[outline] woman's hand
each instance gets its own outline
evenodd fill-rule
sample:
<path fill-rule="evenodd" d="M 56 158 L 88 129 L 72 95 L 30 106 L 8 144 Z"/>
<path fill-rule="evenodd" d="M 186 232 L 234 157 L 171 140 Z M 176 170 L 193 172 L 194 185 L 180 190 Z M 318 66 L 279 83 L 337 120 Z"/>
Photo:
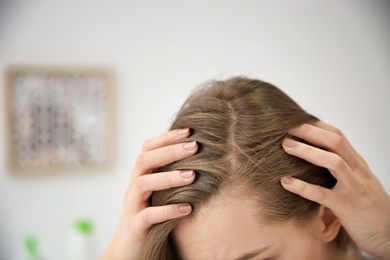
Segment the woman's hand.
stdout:
<path fill-rule="evenodd" d="M 289 134 L 303 139 L 312 144 L 325 149 L 321 149 L 287 138 L 283 141 L 283 147 L 286 152 L 319 166 L 327 168 L 338 181 L 333 189 L 328 189 L 290 177 L 282 178 L 281 182 L 284 188 L 307 199 L 314 201 L 331 209 L 351 237 L 360 248 L 368 253 L 384 259 L 390 259 L 390 199 L 383 187 L 371 171 L 362 157 L 357 153 L 339 130 L 323 122 L 319 121 L 311 124 L 304 124 L 292 130 Z"/>
<path fill-rule="evenodd" d="M 196 153 L 198 147 L 196 142 L 173 144 L 191 135 L 189 129 L 174 130 L 162 135 L 146 141 L 133 169 L 130 183 L 127 189 L 118 226 L 114 237 L 100 259 L 103 260 L 136 260 L 149 229 L 154 224 L 190 214 L 192 207 L 188 204 L 178 204 L 155 207 L 149 206 L 149 199 L 153 191 L 168 189 L 172 187 L 184 186 L 193 182 L 195 178 L 195 173 L 191 170 L 180 170 L 176 171 L 155 173 L 151 174 L 154 169 L 185 158 L 190 156 Z"/>

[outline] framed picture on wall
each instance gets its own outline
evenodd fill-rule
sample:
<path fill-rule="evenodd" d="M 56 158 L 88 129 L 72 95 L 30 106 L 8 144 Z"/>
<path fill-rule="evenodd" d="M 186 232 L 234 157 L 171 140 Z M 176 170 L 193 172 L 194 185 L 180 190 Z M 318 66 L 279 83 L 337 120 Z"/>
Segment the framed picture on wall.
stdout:
<path fill-rule="evenodd" d="M 52 67 L 30 66 L 10 66 L 5 73 L 5 107 L 6 161 L 10 173 L 20 175 L 30 175 L 42 173 L 51 173 L 94 172 L 107 170 L 113 164 L 115 147 L 115 100 L 114 77 L 111 69 L 96 67 Z"/>

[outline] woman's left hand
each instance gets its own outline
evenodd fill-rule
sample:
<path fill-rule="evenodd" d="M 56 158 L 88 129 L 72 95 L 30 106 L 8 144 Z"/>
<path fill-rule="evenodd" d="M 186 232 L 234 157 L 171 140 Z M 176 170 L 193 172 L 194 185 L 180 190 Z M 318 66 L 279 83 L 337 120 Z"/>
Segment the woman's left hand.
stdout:
<path fill-rule="evenodd" d="M 324 149 L 322 149 L 287 138 L 283 141 L 283 146 L 286 152 L 314 164 L 328 169 L 337 180 L 337 184 L 332 189 L 328 189 L 302 181 L 298 179 L 289 177 L 282 178 L 281 183 L 286 190 L 318 203 L 332 210 L 348 233 L 355 242 L 359 248 L 382 259 L 390 259 L 390 198 L 386 193 L 382 185 L 374 175 L 363 158 L 358 154 L 339 130 L 321 121 L 301 125 L 288 133 Z"/>

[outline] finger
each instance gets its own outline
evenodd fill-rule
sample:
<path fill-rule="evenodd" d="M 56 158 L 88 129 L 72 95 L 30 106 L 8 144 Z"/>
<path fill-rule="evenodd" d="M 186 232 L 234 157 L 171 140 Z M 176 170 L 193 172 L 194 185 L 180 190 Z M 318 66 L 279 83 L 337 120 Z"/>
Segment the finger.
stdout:
<path fill-rule="evenodd" d="M 333 126 L 322 121 L 318 120 L 319 121 L 311 122 L 310 124 L 332 132 L 336 134 L 343 135 L 343 133 L 337 128 Z"/>
<path fill-rule="evenodd" d="M 183 143 L 172 145 L 167 146 L 153 150 L 142 153 L 138 156 L 135 166 L 135 176 L 137 177 L 146 173 L 150 173 L 152 169 L 154 169 L 171 163 L 188 157 L 196 153 L 198 146 L 195 140 L 191 142 Z"/>
<path fill-rule="evenodd" d="M 195 179 L 195 172 L 192 170 L 186 170 L 182 171 L 176 171 L 157 173 L 144 175 L 137 178 L 135 182 L 132 190 L 134 195 L 133 197 L 135 202 L 139 202 L 141 203 L 147 200 L 151 195 L 153 191 L 165 190 L 170 188 L 183 186 L 191 184 Z"/>
<path fill-rule="evenodd" d="M 143 144 L 142 148 L 142 152 L 144 152 L 152 150 L 166 146 L 176 143 L 178 141 L 188 137 L 190 135 L 190 131 L 189 128 L 183 128 L 185 129 L 180 129 L 172 130 L 156 137 L 146 140 Z"/>
<path fill-rule="evenodd" d="M 310 184 L 299 179 L 291 177 L 282 177 L 281 180 L 282 187 L 288 191 L 298 195 L 309 200 L 314 201 L 331 209 L 333 209 L 336 200 L 333 199 L 334 196 L 331 190 L 325 188 L 318 185 Z"/>
<path fill-rule="evenodd" d="M 303 124 L 295 128 L 290 131 L 289 134 L 298 137 L 307 141 L 310 143 L 320 147 L 325 148 L 330 151 L 334 152 L 339 155 L 347 162 L 349 166 L 353 169 L 358 167 L 360 163 L 360 158 L 345 137 L 342 135 L 326 129 L 309 124 Z"/>
<path fill-rule="evenodd" d="M 322 128 L 331 131 L 337 134 L 341 135 L 345 137 L 343 133 L 337 128 L 322 121 L 317 121 L 313 123 L 309 123 Z M 348 142 L 349 145 L 351 150 L 354 151 L 355 154 L 358 159 L 359 157 L 360 162 L 361 162 L 367 166 L 367 164 L 363 157 L 358 153 L 352 145 Z"/>
<path fill-rule="evenodd" d="M 345 198 L 345 194 L 339 194 L 336 187 L 332 189 L 328 189 L 315 184 L 311 184 L 296 178 L 290 177 L 281 177 L 281 183 L 282 187 L 288 191 L 298 195 L 304 198 L 315 202 L 328 208 L 334 212 L 342 221 L 341 216 L 346 215 L 344 214 L 350 215 L 351 210 L 355 207 L 350 204 L 342 200 Z"/>
<path fill-rule="evenodd" d="M 141 232 L 148 230 L 152 225 L 166 221 L 172 219 L 185 216 L 191 213 L 192 209 L 191 204 L 172 204 L 168 205 L 153 207 L 147 207 L 137 215 L 136 220 L 137 225 L 136 226 L 139 230 Z"/>
<path fill-rule="evenodd" d="M 283 147 L 285 151 L 289 154 L 305 160 L 311 163 L 321 167 L 327 168 L 337 180 L 340 180 L 344 182 L 353 182 L 352 174 L 352 170 L 342 157 L 334 153 L 323 150 L 294 140 L 287 137 L 283 142 Z"/>

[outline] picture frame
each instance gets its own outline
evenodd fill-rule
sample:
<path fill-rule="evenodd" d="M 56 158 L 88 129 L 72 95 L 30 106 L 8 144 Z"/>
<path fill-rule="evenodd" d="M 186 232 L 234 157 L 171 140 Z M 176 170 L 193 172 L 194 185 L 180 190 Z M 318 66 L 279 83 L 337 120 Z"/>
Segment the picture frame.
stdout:
<path fill-rule="evenodd" d="M 113 71 L 107 67 L 91 66 L 37 66 L 10 66 L 5 72 L 5 118 L 6 162 L 8 171 L 14 175 L 25 175 L 92 172 L 99 172 L 106 171 L 113 166 L 115 157 L 116 115 L 116 96 Z"/>

